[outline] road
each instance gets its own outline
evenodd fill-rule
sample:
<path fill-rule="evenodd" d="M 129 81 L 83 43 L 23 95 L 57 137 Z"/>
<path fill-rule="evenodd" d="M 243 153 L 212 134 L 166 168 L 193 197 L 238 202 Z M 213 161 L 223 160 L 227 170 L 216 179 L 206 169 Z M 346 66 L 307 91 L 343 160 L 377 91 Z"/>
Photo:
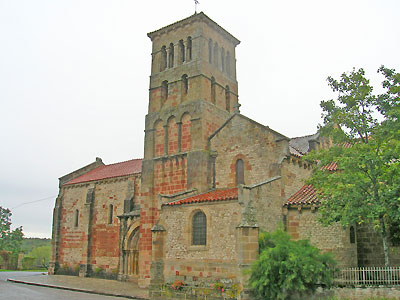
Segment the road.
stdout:
<path fill-rule="evenodd" d="M 7 282 L 7 278 L 16 278 L 24 276 L 31 276 L 41 274 L 37 272 L 0 272 L 0 300 L 42 300 L 46 299 L 53 300 L 51 299 L 60 300 L 122 300 L 127 298 L 116 297 L 97 295 L 85 293 L 62 290 L 50 288 L 40 287 L 22 284 Z"/>

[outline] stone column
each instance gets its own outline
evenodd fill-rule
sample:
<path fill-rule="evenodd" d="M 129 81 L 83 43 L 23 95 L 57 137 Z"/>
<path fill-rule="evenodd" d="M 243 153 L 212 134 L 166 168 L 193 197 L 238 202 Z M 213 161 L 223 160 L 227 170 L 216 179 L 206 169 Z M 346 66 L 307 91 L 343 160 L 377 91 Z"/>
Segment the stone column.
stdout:
<path fill-rule="evenodd" d="M 180 121 L 175 124 L 177 124 L 178 138 L 178 151 L 176 152 L 180 153 L 181 152 L 181 148 L 182 132 L 182 122 Z"/>
<path fill-rule="evenodd" d="M 150 287 L 150 291 L 158 290 L 160 286 L 164 283 L 164 249 L 166 230 L 162 225 L 155 224 L 152 229 L 152 259 L 150 272 L 151 276 Z"/>
<path fill-rule="evenodd" d="M 79 273 L 79 277 L 85 277 L 90 276 L 92 270 L 91 265 L 92 231 L 93 213 L 93 209 L 95 194 L 95 188 L 94 186 L 90 188 L 89 187 L 86 198 L 86 202 L 84 205 L 83 215 L 84 217 L 82 221 L 82 226 L 85 226 L 85 233 L 87 237 L 86 241 L 83 242 L 82 251 L 82 261 L 85 262 L 80 265 Z"/>

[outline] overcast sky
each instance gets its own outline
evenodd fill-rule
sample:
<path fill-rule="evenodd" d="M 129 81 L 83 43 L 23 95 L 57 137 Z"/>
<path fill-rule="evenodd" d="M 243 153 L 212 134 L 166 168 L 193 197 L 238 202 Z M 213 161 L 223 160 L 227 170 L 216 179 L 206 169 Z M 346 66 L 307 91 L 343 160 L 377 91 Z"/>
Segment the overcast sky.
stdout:
<path fill-rule="evenodd" d="M 117 0 L 0 0 L 0 206 L 12 208 L 14 226 L 23 226 L 27 237 L 51 237 L 52 210 L 58 190 L 58 178 L 95 160 L 96 156 L 101 157 L 106 164 L 143 157 L 144 119 L 147 109 L 151 54 L 151 41 L 145 34 L 194 14 L 194 0 L 155 0 L 151 1 Z M 326 78 L 331 75 L 337 78 L 342 72 L 362 67 L 378 88 L 381 79 L 375 71 L 383 64 L 400 72 L 400 1 L 396 0 L 282 0 L 243 1 L 223 0 L 201 0 L 197 11 L 203 11 L 242 42 L 237 48 L 237 72 L 241 110 L 243 114 L 289 137 L 315 133 L 321 114 L 319 102 L 334 97 L 327 85 Z"/>

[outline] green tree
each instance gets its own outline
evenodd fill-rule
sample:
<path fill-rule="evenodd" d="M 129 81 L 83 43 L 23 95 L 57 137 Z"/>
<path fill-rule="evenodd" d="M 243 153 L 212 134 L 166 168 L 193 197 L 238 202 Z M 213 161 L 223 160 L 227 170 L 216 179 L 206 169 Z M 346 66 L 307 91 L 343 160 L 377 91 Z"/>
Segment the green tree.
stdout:
<path fill-rule="evenodd" d="M 51 245 L 45 245 L 47 246 L 42 246 L 36 247 L 27 255 L 30 257 L 34 257 L 35 259 L 35 265 L 45 267 L 48 265 L 50 257 L 51 249 Z"/>
<path fill-rule="evenodd" d="M 373 95 L 373 88 L 365 77 L 364 69 L 354 70 L 348 74 L 344 73 L 338 81 L 328 76 L 328 82 L 333 91 L 338 93 L 337 100 L 322 101 L 321 105 L 323 112 L 323 123 L 320 127 L 321 135 L 332 138 L 334 146 L 328 149 L 311 153 L 304 158 L 313 161 L 319 161 L 319 167 L 315 168 L 312 176 L 309 181 L 316 189 L 321 200 L 320 213 L 320 221 L 326 225 L 338 222 L 345 226 L 352 224 L 367 224 L 372 226 L 382 237 L 385 260 L 385 265 L 389 266 L 389 252 L 388 248 L 391 228 L 396 224 L 400 224 L 400 179 L 399 152 L 400 148 L 399 139 L 399 75 L 395 71 L 382 66 L 378 71 L 384 75 L 383 87 L 387 90 L 383 95 Z M 335 163 L 335 170 L 324 168 Z"/>
<path fill-rule="evenodd" d="M 22 226 L 11 231 L 11 215 L 12 215 L 11 211 L 0 206 L 0 228 L 1 232 L 0 239 L 0 250 L 4 250 L 11 251 L 16 254 L 20 249 L 23 238 Z"/>
<path fill-rule="evenodd" d="M 280 229 L 272 233 L 261 233 L 259 241 L 260 247 L 260 255 L 258 260 L 251 266 L 249 282 L 255 293 L 257 298 L 262 299 L 289 299 L 292 295 L 310 292 L 314 292 L 320 283 L 329 287 L 332 283 L 333 277 L 333 272 L 336 264 L 330 253 L 321 254 L 319 249 L 311 245 L 308 240 L 292 241 L 289 234 Z"/>

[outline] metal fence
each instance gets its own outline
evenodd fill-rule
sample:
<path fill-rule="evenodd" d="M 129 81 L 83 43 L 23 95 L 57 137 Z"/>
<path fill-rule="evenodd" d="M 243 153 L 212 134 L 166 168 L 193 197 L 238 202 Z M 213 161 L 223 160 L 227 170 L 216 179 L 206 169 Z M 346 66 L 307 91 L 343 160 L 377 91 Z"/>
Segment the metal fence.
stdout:
<path fill-rule="evenodd" d="M 342 269 L 335 274 L 335 283 L 339 285 L 370 286 L 376 286 L 380 285 L 391 286 L 396 286 L 400 285 L 400 267 L 359 267 L 357 268 L 352 268 Z"/>

